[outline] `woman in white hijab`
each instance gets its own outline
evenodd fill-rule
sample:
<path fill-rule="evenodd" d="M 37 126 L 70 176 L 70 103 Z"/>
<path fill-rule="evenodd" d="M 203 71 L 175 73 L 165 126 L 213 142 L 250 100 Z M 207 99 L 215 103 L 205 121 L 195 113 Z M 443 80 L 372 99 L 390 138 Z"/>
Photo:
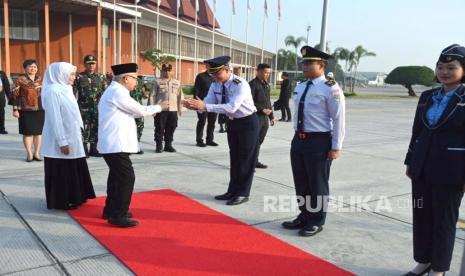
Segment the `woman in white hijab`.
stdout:
<path fill-rule="evenodd" d="M 47 209 L 75 209 L 90 198 L 96 198 L 89 172 L 83 147 L 81 131 L 83 124 L 77 102 L 73 94 L 72 85 L 76 76 L 76 67 L 66 62 L 51 63 L 45 73 L 42 91 L 42 104 L 45 111 L 45 122 L 42 134 L 42 143 L 41 152 L 44 157 L 45 183 Z"/>

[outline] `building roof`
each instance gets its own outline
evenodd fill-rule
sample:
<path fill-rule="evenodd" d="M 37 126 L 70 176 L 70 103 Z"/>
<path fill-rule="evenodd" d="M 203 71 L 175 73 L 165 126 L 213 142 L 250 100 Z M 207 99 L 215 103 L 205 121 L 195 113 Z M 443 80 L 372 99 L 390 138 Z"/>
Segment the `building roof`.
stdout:
<path fill-rule="evenodd" d="M 216 29 L 221 27 L 220 26 L 217 20 L 213 18 L 213 12 L 208 4 L 207 0 L 198 0 L 199 4 L 199 12 L 197 13 L 198 25 L 208 28 L 213 28 L 213 22 Z M 179 18 L 184 21 L 191 23 L 195 22 L 195 0 L 180 0 Z M 177 8 L 177 0 L 161 0 L 160 7 L 160 13 L 171 17 L 176 18 L 177 14 L 176 8 Z M 150 0 L 149 2 L 139 5 L 145 8 L 153 11 L 157 11 L 157 4 L 158 0 Z M 118 4 L 133 5 L 135 1 L 131 0 L 117 0 L 116 3 Z M 106 0 L 104 1 L 113 3 L 113 0 Z"/>

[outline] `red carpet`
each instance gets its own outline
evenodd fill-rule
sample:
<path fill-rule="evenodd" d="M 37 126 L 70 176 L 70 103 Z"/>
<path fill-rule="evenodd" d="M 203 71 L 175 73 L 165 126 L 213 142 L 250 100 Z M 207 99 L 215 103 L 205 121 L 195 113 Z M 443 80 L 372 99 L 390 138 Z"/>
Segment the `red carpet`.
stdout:
<path fill-rule="evenodd" d="M 77 210 L 69 211 L 70 215 L 76 220 L 92 235 L 137 275 L 328 275 L 352 275 L 352 274 L 261 231 L 211 209 L 172 190 L 158 190 L 156 191 L 134 193 L 130 209 L 141 224 L 137 227 L 125 229 L 110 226 L 100 218 L 105 197 L 100 197 L 87 203 Z"/>

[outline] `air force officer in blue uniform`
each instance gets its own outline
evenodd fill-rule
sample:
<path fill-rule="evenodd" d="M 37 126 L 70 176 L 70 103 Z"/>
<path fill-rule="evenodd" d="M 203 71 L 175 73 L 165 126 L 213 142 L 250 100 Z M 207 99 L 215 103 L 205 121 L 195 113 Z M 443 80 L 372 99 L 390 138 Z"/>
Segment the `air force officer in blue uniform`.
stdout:
<path fill-rule="evenodd" d="M 214 81 L 211 85 L 207 95 L 203 101 L 197 98 L 185 101 L 185 107 L 196 110 L 224 114 L 228 117 L 227 126 L 228 130 L 227 135 L 230 152 L 230 180 L 228 189 L 226 193 L 215 197 L 218 200 L 228 200 L 227 205 L 237 205 L 248 201 L 249 196 L 254 174 L 255 166 L 257 155 L 259 131 L 259 123 L 250 87 L 247 81 L 233 74 L 230 64 L 230 57 L 226 56 L 223 56 L 204 61 L 210 66 L 208 72 L 213 76 Z"/>
<path fill-rule="evenodd" d="M 436 80 L 441 83 L 439 87 L 423 92 L 418 103 L 414 120 L 411 139 L 405 162 L 407 167 L 406 174 L 412 180 L 413 218 L 413 253 L 417 266 L 411 271 L 404 275 L 422 275 L 432 270 L 429 275 L 440 275 L 449 270 L 454 246 L 457 221 L 465 183 L 465 89 L 463 85 L 465 81 L 465 47 L 455 44 L 443 49 L 436 66 Z"/>
<path fill-rule="evenodd" d="M 326 214 L 327 198 L 329 194 L 329 180 L 331 161 L 340 157 L 345 129 L 345 104 L 343 91 L 336 82 L 325 79 L 325 68 L 330 55 L 308 46 L 303 46 L 301 50 L 303 61 L 303 73 L 307 80 L 298 84 L 294 92 L 295 120 L 294 125 L 295 133 L 291 146 L 291 163 L 296 193 L 301 200 L 300 213 L 295 220 L 283 222 L 283 227 L 287 229 L 300 229 L 299 234 L 303 236 L 312 236 L 320 232 L 325 222 Z"/>

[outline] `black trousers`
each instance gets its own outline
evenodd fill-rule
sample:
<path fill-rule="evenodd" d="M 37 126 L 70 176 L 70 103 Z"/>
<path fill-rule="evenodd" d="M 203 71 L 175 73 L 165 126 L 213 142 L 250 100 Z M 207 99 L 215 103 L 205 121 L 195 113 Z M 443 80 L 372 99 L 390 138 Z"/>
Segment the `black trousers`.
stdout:
<path fill-rule="evenodd" d="M 413 231 L 413 236 L 414 258 L 416 262 L 425 263 L 431 262 L 433 271 L 449 271 L 455 241 L 456 231 L 456 225 L 459 214 L 459 209 L 464 192 L 458 191 L 448 190 L 441 186 L 433 185 L 423 178 L 412 181 Z"/>
<path fill-rule="evenodd" d="M 121 218 L 127 213 L 129 208 L 133 191 L 135 180 L 135 173 L 128 153 L 113 153 L 109 154 L 102 154 L 103 157 L 109 168 L 109 173 L 107 181 L 107 196 L 103 212 L 109 216 L 107 217 L 116 219 Z"/>
<path fill-rule="evenodd" d="M 329 181 L 331 161 L 327 160 L 327 156 L 331 148 L 331 136 L 329 133 L 326 135 L 319 135 L 302 139 L 295 135 L 292 141 L 291 146 L 290 156 L 296 194 L 302 201 L 299 207 L 300 211 L 298 218 L 308 225 L 319 226 L 324 225 L 326 217 L 327 199 L 329 195 Z"/>
<path fill-rule="evenodd" d="M 6 106 L 5 92 L 0 92 L 0 130 L 5 130 L 5 104 Z"/>
<path fill-rule="evenodd" d="M 213 112 L 205 112 L 201 113 L 197 113 L 198 119 L 197 125 L 196 128 L 196 141 L 199 142 L 203 142 L 203 131 L 206 123 L 207 121 L 207 126 L 206 141 L 208 142 L 212 142 L 214 138 L 214 133 L 215 125 L 218 114 Z"/>
<path fill-rule="evenodd" d="M 266 115 L 258 115 L 259 121 L 259 138 L 257 148 L 257 161 L 258 163 L 259 151 L 260 153 L 260 148 L 266 136 L 267 132 L 269 128 L 269 117 Z"/>
<path fill-rule="evenodd" d="M 281 102 L 282 107 L 281 110 L 281 119 L 287 120 L 291 120 L 292 118 L 291 112 L 289 104 L 289 98 L 288 98 L 281 100 Z"/>
<path fill-rule="evenodd" d="M 154 120 L 155 132 L 154 139 L 156 143 L 160 143 L 164 140 L 166 144 L 171 144 L 173 140 L 174 132 L 177 126 L 178 120 L 178 116 L 177 111 L 162 111 L 155 116 Z"/>
<path fill-rule="evenodd" d="M 230 180 L 228 190 L 228 192 L 232 193 L 237 196 L 249 196 L 254 174 L 257 155 L 257 149 L 259 130 L 258 116 L 255 113 L 243 118 L 230 120 L 227 123 L 228 130 L 227 134 L 230 157 Z"/>

